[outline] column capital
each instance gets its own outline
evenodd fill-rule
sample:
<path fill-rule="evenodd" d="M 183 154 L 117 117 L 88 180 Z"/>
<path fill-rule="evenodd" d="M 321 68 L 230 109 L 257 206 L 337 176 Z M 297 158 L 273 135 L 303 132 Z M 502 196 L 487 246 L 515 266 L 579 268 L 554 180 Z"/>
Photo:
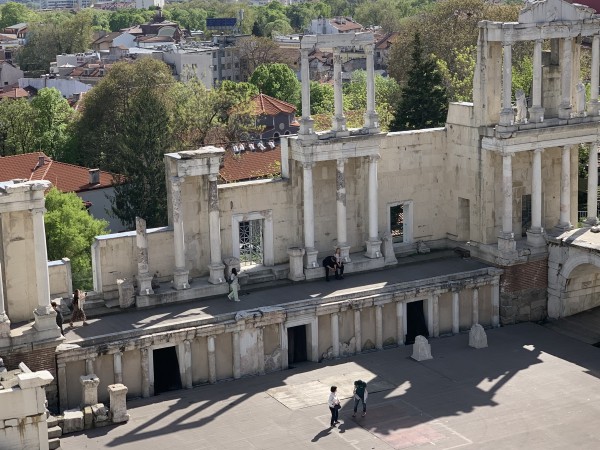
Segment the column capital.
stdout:
<path fill-rule="evenodd" d="M 300 50 L 301 54 L 301 58 L 302 57 L 308 58 L 310 53 L 313 50 L 309 48 L 301 48 Z"/>
<path fill-rule="evenodd" d="M 536 149 L 532 151 L 535 153 L 542 153 L 546 150 L 543 148 L 536 148 Z"/>
<path fill-rule="evenodd" d="M 563 148 L 564 151 L 570 151 L 572 147 L 572 145 L 564 145 Z"/>
<path fill-rule="evenodd" d="M 374 44 L 365 44 L 363 47 L 365 54 L 373 55 L 374 51 Z"/>
<path fill-rule="evenodd" d="M 500 154 L 504 157 L 511 157 L 515 156 L 515 153 L 513 152 L 503 152 Z"/>
<path fill-rule="evenodd" d="M 367 158 L 369 162 L 376 162 L 381 159 L 381 156 L 378 154 L 374 155 L 370 155 L 365 158 Z"/>
<path fill-rule="evenodd" d="M 216 182 L 218 179 L 218 174 L 212 174 L 212 173 L 208 175 L 208 180 L 211 182 Z"/>
<path fill-rule="evenodd" d="M 315 165 L 315 163 L 313 162 L 302 162 L 302 168 L 305 170 L 311 170 Z"/>
<path fill-rule="evenodd" d="M 342 167 L 348 162 L 348 158 L 338 158 L 336 161 L 337 166 L 340 167 L 340 166 Z"/>
<path fill-rule="evenodd" d="M 42 214 L 42 215 L 46 213 L 46 211 L 47 211 L 45 207 L 41 207 L 37 208 L 32 208 L 31 211 L 32 214 Z"/>

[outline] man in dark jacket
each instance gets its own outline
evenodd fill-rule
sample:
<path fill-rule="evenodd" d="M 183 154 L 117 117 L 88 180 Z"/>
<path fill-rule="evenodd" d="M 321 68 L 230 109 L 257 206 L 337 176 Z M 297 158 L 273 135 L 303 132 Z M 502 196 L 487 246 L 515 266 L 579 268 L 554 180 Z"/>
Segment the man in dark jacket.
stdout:
<path fill-rule="evenodd" d="M 59 327 L 61 331 L 61 333 L 64 337 L 63 324 L 63 316 L 61 311 L 56 302 L 52 301 L 51 304 L 52 307 L 56 313 L 56 322 Z"/>
<path fill-rule="evenodd" d="M 325 269 L 325 273 L 326 281 L 329 281 L 329 277 L 330 273 L 335 274 L 336 273 L 337 265 L 335 256 L 327 256 L 323 261 L 323 266 Z"/>

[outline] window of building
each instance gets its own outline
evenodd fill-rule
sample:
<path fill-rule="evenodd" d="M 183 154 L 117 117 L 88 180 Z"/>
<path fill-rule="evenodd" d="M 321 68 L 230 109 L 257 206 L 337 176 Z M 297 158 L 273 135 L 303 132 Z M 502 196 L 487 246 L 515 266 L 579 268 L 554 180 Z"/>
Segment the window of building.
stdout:
<path fill-rule="evenodd" d="M 402 243 L 405 244 L 413 242 L 412 230 L 412 225 L 412 201 L 402 201 L 388 204 L 388 230 L 391 234 L 393 243 L 398 244 Z"/>

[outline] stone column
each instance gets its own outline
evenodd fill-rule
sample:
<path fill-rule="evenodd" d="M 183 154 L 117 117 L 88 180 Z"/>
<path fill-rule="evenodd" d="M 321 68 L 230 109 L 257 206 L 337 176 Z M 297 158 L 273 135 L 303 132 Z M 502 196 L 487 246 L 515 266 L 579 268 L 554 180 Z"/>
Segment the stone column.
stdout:
<path fill-rule="evenodd" d="M 209 225 L 210 247 L 210 259 L 211 263 L 209 266 L 210 273 L 208 281 L 212 284 L 220 284 L 225 282 L 224 270 L 225 266 L 222 262 L 219 205 L 218 197 L 217 178 L 216 174 L 208 174 L 209 210 Z"/>
<path fill-rule="evenodd" d="M 183 341 L 183 372 L 184 376 L 182 382 L 183 388 L 187 389 L 191 389 L 193 387 L 192 364 L 192 356 L 191 341 L 187 339 Z"/>
<path fill-rule="evenodd" d="M 113 354 L 114 380 L 116 384 L 120 384 L 123 383 L 122 359 L 122 354 L 120 351 Z"/>
<path fill-rule="evenodd" d="M 100 381 L 98 377 L 94 374 L 89 374 L 91 375 L 80 376 L 80 381 L 82 388 L 82 394 L 81 396 L 82 400 L 81 405 L 82 407 L 96 405 L 98 402 L 98 394 L 97 389 Z"/>
<path fill-rule="evenodd" d="M 362 340 L 361 317 L 361 310 L 357 306 L 354 310 L 354 328 L 355 346 L 355 350 L 357 354 L 362 352 Z"/>
<path fill-rule="evenodd" d="M 217 379 L 216 366 L 215 338 L 216 336 L 212 335 L 207 337 L 208 360 L 209 383 L 212 384 L 216 383 Z"/>
<path fill-rule="evenodd" d="M 153 294 L 152 283 L 152 276 L 149 272 L 148 247 L 146 221 L 142 218 L 136 216 L 136 235 L 137 257 L 137 274 L 139 291 L 138 291 L 139 295 L 146 295 Z"/>
<path fill-rule="evenodd" d="M 397 343 L 399 346 L 404 345 L 405 338 L 404 321 L 404 303 L 400 302 L 396 302 L 396 312 L 397 334 Z"/>
<path fill-rule="evenodd" d="M 439 295 L 437 294 L 433 294 L 432 297 L 433 309 L 432 307 L 433 313 L 433 329 L 432 334 L 433 332 L 433 337 L 439 337 Z"/>
<path fill-rule="evenodd" d="M 492 317 L 491 321 L 493 327 L 499 327 L 500 323 L 499 316 L 499 298 L 500 294 L 499 289 L 499 278 L 495 278 L 492 284 Z"/>
<path fill-rule="evenodd" d="M 236 331 L 232 333 L 233 370 L 233 375 L 234 379 L 239 379 L 241 376 L 241 365 L 240 342 L 240 331 Z"/>
<path fill-rule="evenodd" d="M 86 374 L 87 375 L 91 375 L 95 373 L 94 368 L 94 359 L 92 358 L 88 358 L 85 360 Z"/>
<path fill-rule="evenodd" d="M 459 291 L 453 291 L 452 294 L 452 334 L 459 334 L 460 317 L 460 313 L 459 308 L 460 308 L 459 297 Z"/>
<path fill-rule="evenodd" d="M 339 132 L 346 132 L 346 119 L 344 115 L 343 108 L 342 76 L 342 67 L 340 50 L 334 47 L 333 52 L 333 77 L 334 99 L 334 116 L 332 122 L 332 128 L 339 136 Z"/>
<path fill-rule="evenodd" d="M 473 288 L 472 297 L 472 325 L 475 325 L 479 323 L 479 289 L 476 287 Z"/>
<path fill-rule="evenodd" d="M 560 62 L 561 78 L 561 101 L 558 113 L 560 119 L 569 119 L 572 111 L 571 97 L 572 59 L 572 37 L 566 37 L 563 41 L 563 49 Z"/>
<path fill-rule="evenodd" d="M 258 330 L 257 352 L 258 356 L 258 369 L 259 375 L 265 375 L 265 363 L 264 340 L 264 327 L 259 327 Z"/>
<path fill-rule="evenodd" d="M 289 269 L 288 278 L 293 281 L 300 281 L 305 279 L 303 268 L 303 258 L 305 253 L 305 249 L 300 247 L 290 247 L 287 251 L 289 258 Z"/>
<path fill-rule="evenodd" d="M 153 390 L 151 387 L 150 376 L 149 349 L 147 348 L 140 349 L 141 355 L 141 368 L 142 384 L 141 382 L 142 397 L 145 398 L 149 397 L 153 394 Z"/>
<path fill-rule="evenodd" d="M 598 99 L 599 95 L 600 57 L 600 35 L 594 35 L 592 42 L 592 52 L 591 75 L 591 90 L 590 101 L 588 104 L 588 115 L 598 115 L 600 107 Z"/>
<path fill-rule="evenodd" d="M 381 250 L 380 252 L 381 241 L 378 234 L 378 190 L 377 165 L 380 155 L 373 155 L 368 157 L 369 176 L 368 179 L 368 195 L 369 235 L 369 239 L 366 243 L 366 251 L 365 256 L 368 258 L 377 258 L 381 257 Z"/>
<path fill-rule="evenodd" d="M 320 357 L 318 343 L 319 343 L 318 322 L 318 317 L 314 317 L 310 323 L 310 360 L 313 362 L 319 362 Z"/>
<path fill-rule="evenodd" d="M 35 279 L 37 290 L 37 297 L 38 305 L 34 312 L 35 322 L 34 326 L 37 331 L 51 330 L 54 329 L 58 330 L 55 319 L 56 314 L 50 304 L 50 292 L 46 242 L 44 222 L 44 208 L 36 208 L 32 210 L 34 249 Z"/>
<path fill-rule="evenodd" d="M 514 121 L 514 117 L 511 100 L 512 94 L 512 47 L 511 43 L 502 42 L 503 50 L 503 66 L 502 87 L 503 91 L 502 100 L 502 108 L 500 114 L 500 125 L 507 126 L 513 125 Z"/>
<path fill-rule="evenodd" d="M 560 219 L 557 228 L 561 230 L 567 230 L 572 228 L 572 225 L 570 221 L 570 151 L 571 149 L 569 145 L 565 145 L 562 149 L 561 182 L 560 203 Z"/>
<path fill-rule="evenodd" d="M 543 122 L 544 113 L 544 109 L 542 106 L 542 48 L 543 40 L 539 39 L 535 41 L 534 47 L 533 66 L 532 105 L 529 111 L 530 119 L 531 122 Z"/>
<path fill-rule="evenodd" d="M 332 351 L 333 356 L 337 359 L 340 355 L 339 336 L 339 313 L 332 313 L 330 316 L 331 329 Z"/>
<path fill-rule="evenodd" d="M 57 362 L 57 376 L 59 396 L 60 409 L 61 413 L 68 408 L 68 390 L 67 386 L 66 363 L 64 362 Z"/>
<path fill-rule="evenodd" d="M 531 200 L 532 208 L 532 223 L 531 227 L 527 232 L 527 240 L 528 244 L 536 247 L 545 245 L 545 240 L 543 236 L 542 221 L 542 166 L 541 162 L 543 149 L 539 148 L 533 151 L 532 178 L 532 196 Z"/>
<path fill-rule="evenodd" d="M 302 116 L 300 122 L 299 134 L 304 140 L 309 135 L 316 136 L 314 132 L 314 122 L 311 117 L 310 108 L 310 78 L 309 57 L 310 49 L 303 49 L 300 50 L 301 56 L 301 84 L 302 106 Z"/>
<path fill-rule="evenodd" d="M 381 305 L 375 305 L 375 346 L 377 350 L 382 350 L 383 348 L 383 310 L 382 312 L 383 306 Z"/>
<path fill-rule="evenodd" d="M 183 216 L 183 211 L 181 201 L 181 186 L 184 178 L 179 177 L 171 177 L 170 181 L 171 183 L 173 230 L 174 247 L 175 257 L 174 284 L 175 289 L 180 290 L 189 288 L 189 283 L 188 276 L 189 272 L 186 268 L 185 257 L 185 244 Z"/>
<path fill-rule="evenodd" d="M 516 249 L 516 244 L 514 237 L 512 225 L 513 225 L 513 190 L 512 167 L 512 153 L 502 154 L 503 159 L 502 174 L 503 209 L 502 222 L 502 232 L 498 239 L 498 247 L 501 252 L 514 252 Z"/>
<path fill-rule="evenodd" d="M 337 160 L 336 179 L 336 194 L 337 216 L 337 245 L 340 249 L 342 258 L 344 262 L 350 262 L 349 253 L 350 247 L 347 242 L 347 224 L 346 199 L 345 176 L 345 165 L 348 159 L 342 158 Z"/>
<path fill-rule="evenodd" d="M 128 389 L 125 385 L 118 383 L 107 386 L 109 394 L 110 410 L 111 419 L 113 423 L 119 423 L 128 421 L 130 417 L 127 412 L 126 401 L 126 396 Z"/>
<path fill-rule="evenodd" d="M 593 226 L 598 224 L 598 209 L 597 205 L 598 199 L 598 156 L 599 144 L 598 141 L 592 144 L 589 152 L 588 175 L 587 202 L 588 216 L 586 221 L 586 225 Z"/>
<path fill-rule="evenodd" d="M 317 251 L 314 247 L 314 209 L 313 184 L 312 169 L 314 165 L 313 163 L 303 163 L 303 195 L 304 217 L 304 240 L 306 259 L 306 268 L 314 268 L 318 267 L 317 260 Z"/>
<path fill-rule="evenodd" d="M 287 329 L 282 321 L 279 325 L 281 356 L 281 370 L 285 370 L 289 367 L 288 354 L 288 342 Z"/>
<path fill-rule="evenodd" d="M 379 118 L 375 108 L 375 80 L 374 57 L 374 44 L 368 44 L 364 46 L 366 58 L 366 72 L 367 78 L 366 82 L 367 96 L 367 108 L 364 117 L 364 128 L 377 132 L 379 131 Z"/>
<path fill-rule="evenodd" d="M 2 264 L 0 261 L 0 338 L 10 336 L 10 321 L 8 315 L 6 314 L 4 302 L 3 280 L 2 269 Z"/>

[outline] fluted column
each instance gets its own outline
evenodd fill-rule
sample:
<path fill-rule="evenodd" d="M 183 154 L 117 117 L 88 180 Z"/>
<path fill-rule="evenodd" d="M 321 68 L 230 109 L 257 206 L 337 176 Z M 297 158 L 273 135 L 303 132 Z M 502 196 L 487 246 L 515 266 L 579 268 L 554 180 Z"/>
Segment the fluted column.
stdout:
<path fill-rule="evenodd" d="M 529 111 L 530 115 L 530 122 L 542 122 L 544 115 L 544 109 L 542 106 L 542 48 L 543 40 L 541 39 L 536 40 L 534 46 L 533 67 L 532 106 Z"/>
<path fill-rule="evenodd" d="M 400 345 L 404 345 L 405 334 L 404 325 L 404 303 L 400 302 L 396 302 L 396 318 L 397 344 Z"/>
<path fill-rule="evenodd" d="M 335 358 L 338 358 L 340 354 L 339 351 L 339 313 L 333 313 L 330 315 L 331 327 L 332 353 Z"/>
<path fill-rule="evenodd" d="M 598 209 L 597 205 L 598 201 L 598 155 L 599 143 L 595 141 L 591 146 L 589 153 L 588 174 L 588 183 L 587 202 L 588 216 L 585 224 L 592 226 L 598 224 Z"/>
<path fill-rule="evenodd" d="M 380 249 L 381 241 L 378 234 L 378 185 L 377 166 L 380 155 L 373 155 L 368 157 L 368 192 L 369 238 L 366 244 L 367 250 L 365 254 L 366 258 L 377 258 L 381 257 L 381 253 Z"/>
<path fill-rule="evenodd" d="M 342 74 L 342 70 L 341 55 L 339 49 L 334 48 L 333 53 L 333 77 L 334 99 L 334 115 L 332 123 L 332 129 L 337 132 L 346 132 L 346 119 L 344 115 L 343 108 Z"/>
<path fill-rule="evenodd" d="M 185 262 L 185 251 L 183 213 L 181 198 L 181 186 L 184 179 L 180 177 L 171 177 L 170 181 L 171 183 L 173 230 L 174 249 L 175 255 L 174 286 L 177 290 L 189 288 L 188 271 Z"/>
<path fill-rule="evenodd" d="M 310 76 L 309 57 L 310 49 L 300 49 L 301 57 L 301 84 L 302 106 L 302 116 L 300 122 L 299 137 L 304 138 L 308 135 L 314 135 L 314 122 L 311 117 L 310 106 Z"/>
<path fill-rule="evenodd" d="M 513 124 L 514 118 L 511 101 L 512 93 L 512 47 L 511 43 L 505 43 L 502 44 L 503 48 L 503 69 L 502 84 L 503 88 L 502 103 L 502 109 L 500 115 L 500 125 L 509 126 Z"/>
<path fill-rule="evenodd" d="M 561 180 L 560 205 L 560 219 L 557 228 L 564 230 L 571 229 L 572 225 L 570 221 L 570 191 L 571 187 L 570 178 L 570 146 L 567 145 L 562 148 Z"/>
<path fill-rule="evenodd" d="M 212 335 L 207 338 L 208 361 L 209 383 L 212 384 L 216 383 L 217 379 L 216 364 L 215 339 L 216 336 Z"/>
<path fill-rule="evenodd" d="M 222 262 L 220 223 L 220 216 L 218 194 L 217 177 L 216 173 L 208 175 L 209 208 L 209 226 L 210 248 L 210 259 L 211 263 L 209 266 L 210 273 L 208 281 L 213 284 L 225 283 L 224 266 Z"/>
<path fill-rule="evenodd" d="M 316 260 L 317 256 L 317 252 L 314 247 L 315 242 L 314 237 L 314 205 L 313 178 L 312 169 L 314 165 L 313 163 L 303 163 L 303 197 L 304 219 L 304 242 L 306 253 L 306 268 L 318 267 Z"/>
<path fill-rule="evenodd" d="M 9 318 L 6 313 L 5 309 L 4 300 L 3 279 L 2 268 L 2 264 L 0 261 L 0 338 L 10 335 L 10 322 Z"/>
<path fill-rule="evenodd" d="M 361 311 L 359 307 L 354 310 L 354 333 L 355 341 L 356 353 L 362 352 L 362 340 L 361 317 Z"/>
<path fill-rule="evenodd" d="M 34 208 L 32 212 L 34 240 L 34 257 L 36 278 L 35 278 L 37 289 L 37 298 L 38 306 L 35 312 L 40 315 L 47 315 L 54 312 L 50 304 L 50 292 L 48 266 L 46 240 L 44 221 L 45 208 Z"/>
<path fill-rule="evenodd" d="M 513 154 L 503 154 L 502 179 L 503 205 L 502 230 L 504 237 L 513 237 L 513 187 L 512 164 L 512 158 Z"/>
<path fill-rule="evenodd" d="M 560 62 L 561 76 L 561 101 L 558 113 L 560 119 L 569 119 L 572 111 L 571 97 L 572 81 L 572 37 L 566 37 L 563 41 L 563 49 Z"/>
<path fill-rule="evenodd" d="M 285 370 L 289 367 L 288 354 L 288 340 L 287 329 L 282 321 L 279 325 L 280 342 L 281 352 L 281 370 Z"/>
<path fill-rule="evenodd" d="M 232 340 L 233 363 L 233 375 L 234 379 L 239 379 L 241 376 L 241 366 L 240 343 L 240 332 L 236 331 L 232 333 L 232 337 L 233 341 Z M 287 351 L 286 354 L 287 357 Z"/>
<path fill-rule="evenodd" d="M 600 107 L 598 100 L 599 95 L 600 59 L 600 35 L 594 35 L 592 41 L 591 85 L 590 101 L 588 104 L 588 114 L 593 115 L 598 115 Z"/>
<path fill-rule="evenodd" d="M 453 291 L 452 294 L 452 334 L 459 334 L 460 318 L 460 314 L 459 307 L 460 309 L 459 296 L 459 291 Z"/>
<path fill-rule="evenodd" d="M 183 367 L 183 372 L 184 376 L 182 381 L 184 389 L 191 389 L 193 386 L 192 363 L 192 357 L 191 340 L 187 339 L 183 341 L 183 359 L 182 363 Z"/>
<path fill-rule="evenodd" d="M 367 78 L 366 82 L 367 96 L 367 108 L 364 117 L 364 128 L 377 132 L 379 129 L 379 118 L 375 108 L 375 80 L 374 57 L 374 44 L 369 44 L 364 47 L 366 58 L 366 72 Z"/>
<path fill-rule="evenodd" d="M 383 349 L 383 305 L 375 305 L 375 346 L 377 350 Z"/>
<path fill-rule="evenodd" d="M 543 148 L 539 148 L 533 151 L 532 176 L 532 195 L 531 199 L 532 213 L 532 221 L 530 230 L 527 230 L 527 241 L 529 245 L 538 246 L 545 244 L 545 240 L 543 236 L 542 221 L 542 154 L 544 150 Z"/>
<path fill-rule="evenodd" d="M 341 250 L 341 256 L 345 262 L 350 262 L 349 255 L 349 251 L 350 247 L 347 243 L 347 222 L 346 199 L 345 176 L 345 165 L 348 159 L 342 158 L 337 160 L 336 179 L 336 195 L 337 217 L 337 238 L 338 246 Z"/>

